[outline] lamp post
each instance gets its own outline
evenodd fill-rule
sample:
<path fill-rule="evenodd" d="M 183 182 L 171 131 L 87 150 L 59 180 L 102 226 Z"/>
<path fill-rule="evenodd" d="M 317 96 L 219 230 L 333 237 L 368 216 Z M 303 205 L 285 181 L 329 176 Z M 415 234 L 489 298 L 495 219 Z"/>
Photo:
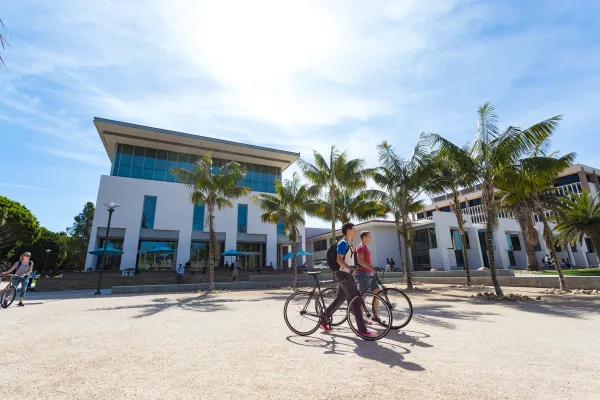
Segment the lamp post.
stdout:
<path fill-rule="evenodd" d="M 44 275 L 46 275 L 47 262 L 48 258 L 49 255 L 52 250 L 48 249 L 45 250 L 46 254 L 44 268 Z"/>
<path fill-rule="evenodd" d="M 107 244 L 108 240 L 112 214 L 116 209 L 119 205 L 113 202 L 106 204 L 104 204 L 107 208 L 109 214 L 107 227 L 106 234 L 104 239 L 103 252 L 103 259 L 101 268 L 99 274 L 96 295 L 101 295 L 101 287 L 102 275 L 107 263 Z"/>

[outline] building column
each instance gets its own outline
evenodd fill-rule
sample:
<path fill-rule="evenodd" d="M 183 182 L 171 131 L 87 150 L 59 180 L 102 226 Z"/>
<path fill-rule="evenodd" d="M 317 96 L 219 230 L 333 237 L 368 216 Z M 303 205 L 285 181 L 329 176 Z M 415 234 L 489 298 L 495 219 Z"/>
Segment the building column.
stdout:
<path fill-rule="evenodd" d="M 584 171 L 583 170 L 579 170 L 577 174 L 579 178 L 581 184 L 583 188 L 589 191 L 590 189 L 589 183 L 587 179 L 587 177 Z"/>
<path fill-rule="evenodd" d="M 510 263 L 509 259 L 508 254 L 509 247 L 505 231 L 497 230 L 496 233 L 496 244 L 495 259 L 497 268 L 509 269 Z"/>
<path fill-rule="evenodd" d="M 121 258 L 121 264 L 120 269 L 122 270 L 135 268 L 138 255 L 139 239 L 140 232 L 139 229 L 126 229 L 125 234 L 123 246 L 123 254 Z"/>
<path fill-rule="evenodd" d="M 97 256 L 89 254 L 89 251 L 95 250 L 99 245 L 100 240 L 95 232 L 97 232 L 97 227 L 95 231 L 92 228 L 92 233 L 88 245 L 88 253 L 86 257 L 85 266 L 84 268 L 86 271 L 92 269 L 96 269 L 97 261 Z"/>
<path fill-rule="evenodd" d="M 266 257 L 265 264 L 268 266 L 271 262 L 275 267 L 277 264 L 277 236 L 276 232 L 273 234 L 268 234 L 266 243 L 265 256 Z"/>
<path fill-rule="evenodd" d="M 176 266 L 180 264 L 184 265 L 190 260 L 191 240 L 191 229 L 190 231 L 184 230 L 186 231 L 179 230 L 177 250 L 175 265 Z"/>

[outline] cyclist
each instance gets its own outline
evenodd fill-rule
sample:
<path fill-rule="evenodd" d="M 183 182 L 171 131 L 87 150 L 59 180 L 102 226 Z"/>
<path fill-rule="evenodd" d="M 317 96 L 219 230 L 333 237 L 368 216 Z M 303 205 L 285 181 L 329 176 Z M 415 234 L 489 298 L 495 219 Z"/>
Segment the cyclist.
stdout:
<path fill-rule="evenodd" d="M 359 294 L 355 281 L 352 275 L 354 267 L 354 247 L 352 241 L 355 235 L 354 223 L 347 223 L 342 226 L 342 233 L 345 237 L 337 243 L 337 263 L 339 266 L 339 270 L 333 271 L 338 283 L 337 297 L 325 311 L 324 316 L 325 320 L 321 322 L 321 327 L 326 331 L 331 331 L 331 327 L 326 322 L 334 311 L 345 301 L 350 301 Z M 354 303 L 354 312 L 359 333 L 364 336 L 376 336 L 375 332 L 367 330 L 362 314 L 360 303 Z"/>
<path fill-rule="evenodd" d="M 33 263 L 34 262 L 30 261 L 31 253 L 26 252 L 21 255 L 19 260 L 10 268 L 6 272 L 2 272 L 2 276 L 10 273 L 16 269 L 15 273 L 12 279 L 13 280 L 13 284 L 16 288 L 21 282 L 20 297 L 18 306 L 24 306 L 23 301 L 27 288 L 33 269 Z"/>
<path fill-rule="evenodd" d="M 358 282 L 359 292 L 364 293 L 370 292 L 377 294 L 382 290 L 376 279 L 371 278 L 372 273 L 375 272 L 375 268 L 371 264 L 371 255 L 368 246 L 371 241 L 371 235 L 369 231 L 362 231 L 360 235 L 361 243 L 356 249 L 357 259 L 359 267 L 355 276 Z M 374 314 L 370 320 L 377 322 L 378 302 L 374 305 Z M 366 323 L 370 325 L 370 321 Z"/>

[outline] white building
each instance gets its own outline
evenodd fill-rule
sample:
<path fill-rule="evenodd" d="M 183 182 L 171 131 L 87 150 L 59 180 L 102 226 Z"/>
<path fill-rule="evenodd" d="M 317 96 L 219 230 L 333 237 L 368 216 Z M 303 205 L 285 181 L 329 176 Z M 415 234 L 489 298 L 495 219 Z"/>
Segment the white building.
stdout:
<path fill-rule="evenodd" d="M 283 171 L 299 158 L 299 153 L 279 150 L 103 119 L 95 117 L 94 122 L 111 162 L 110 175 L 101 175 L 89 249 L 102 248 L 109 214 L 104 204 L 116 202 L 119 206 L 112 216 L 109 238 L 109 245 L 123 250 L 124 255 L 109 258 L 109 269 L 132 270 L 174 269 L 174 264 L 190 261 L 195 269 L 208 266 L 208 226 L 205 219 L 204 206 L 191 204 L 189 189 L 175 181 L 169 171 L 176 167 L 189 168 L 198 157 L 208 152 L 212 152 L 213 168 L 218 168 L 231 159 L 240 163 L 249 171 L 241 184 L 252 188 L 251 195 L 261 192 L 274 193 L 274 181 L 280 178 Z M 261 211 L 247 196 L 233 201 L 233 207 L 215 212 L 215 228 L 221 251 L 232 249 L 245 253 L 237 262 L 244 268 L 255 268 L 261 265 L 281 265 L 281 257 L 289 251 L 291 243 L 279 225 L 260 222 Z M 146 252 L 157 247 L 172 248 L 173 254 L 151 255 Z M 88 255 L 85 269 L 98 268 L 100 257 Z M 304 227 L 300 227 L 301 236 L 298 240 L 299 248 L 304 249 Z"/>
<path fill-rule="evenodd" d="M 410 252 L 413 269 L 419 271 L 435 268 L 439 270 L 464 269 L 464 259 L 456 215 L 451 208 L 450 194 L 437 197 L 419 213 L 414 216 L 414 240 Z M 466 228 L 468 253 L 470 268 L 475 269 L 488 265 L 485 237 L 485 225 L 486 219 L 481 202 L 481 186 L 475 186 L 461 191 L 459 198 Z M 495 259 L 497 268 L 510 269 L 526 269 L 526 258 L 524 240 L 519 224 L 510 213 L 500 212 L 498 227 L 494 234 Z M 372 264 L 379 267 L 384 266 L 386 257 L 393 257 L 399 267 L 398 239 L 393 222 L 377 220 L 357 225 L 357 236 L 362 229 L 372 231 L 372 242 L 370 249 L 373 255 Z M 583 187 L 594 195 L 600 192 L 599 172 L 591 167 L 579 164 L 575 164 L 566 169 L 560 176 L 556 183 L 557 190 L 563 193 L 567 191 L 581 194 Z M 558 257 L 568 259 L 574 265 L 581 267 L 598 266 L 598 261 L 590 239 L 585 237 L 584 243 L 567 248 L 558 248 Z M 312 251 L 314 263 L 322 263 L 326 258 L 326 250 L 331 241 L 329 232 L 306 238 L 308 251 Z M 539 244 L 535 246 L 538 264 L 542 265 L 542 258 L 549 252 L 542 239 Z M 543 229 L 542 224 L 536 216 L 536 227 L 541 239 Z M 336 235 L 341 236 L 339 230 Z"/>

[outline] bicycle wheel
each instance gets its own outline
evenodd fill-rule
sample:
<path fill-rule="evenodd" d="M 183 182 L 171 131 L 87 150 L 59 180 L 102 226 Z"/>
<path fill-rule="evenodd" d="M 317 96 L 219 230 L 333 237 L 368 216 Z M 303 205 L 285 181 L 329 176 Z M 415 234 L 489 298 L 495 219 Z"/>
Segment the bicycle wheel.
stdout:
<path fill-rule="evenodd" d="M 312 334 L 317 330 L 320 324 L 322 315 L 322 307 L 318 299 L 310 293 L 305 291 L 299 291 L 288 297 L 284 306 L 284 318 L 288 328 L 297 334 L 303 336 Z"/>
<path fill-rule="evenodd" d="M 388 304 L 384 299 L 377 295 L 370 293 L 364 293 L 361 298 L 359 295 L 352 300 L 349 305 L 347 314 L 350 327 L 357 335 L 365 340 L 371 341 L 378 340 L 386 336 L 390 329 L 393 322 L 392 318 L 392 314 Z M 358 302 L 358 307 L 361 311 L 361 316 L 367 324 L 367 329 L 374 332 L 374 336 L 365 336 L 364 333 L 359 332 L 357 322 L 353 311 Z M 377 298 L 379 304 L 377 316 L 371 308 Z M 375 315 L 379 323 L 370 322 Z"/>
<path fill-rule="evenodd" d="M 10 306 L 16 297 L 16 295 L 17 291 L 15 287 L 11 285 L 8 285 L 0 297 L 0 304 L 2 308 L 6 308 Z"/>
<path fill-rule="evenodd" d="M 392 316 L 392 329 L 398 329 L 402 328 L 408 324 L 412 318 L 413 312 L 412 304 L 408 296 L 401 290 L 394 288 L 385 288 L 379 295 L 386 300 L 391 310 Z M 374 298 L 374 302 L 372 307 L 375 313 L 377 313 L 377 306 L 378 300 Z"/>
<path fill-rule="evenodd" d="M 336 311 L 332 314 L 330 325 L 333 326 L 338 326 L 344 323 L 347 319 L 347 301 L 344 301 Z M 324 304 L 325 309 L 334 301 L 337 295 L 337 288 L 329 288 L 322 291 L 321 294 L 323 298 Z"/>

